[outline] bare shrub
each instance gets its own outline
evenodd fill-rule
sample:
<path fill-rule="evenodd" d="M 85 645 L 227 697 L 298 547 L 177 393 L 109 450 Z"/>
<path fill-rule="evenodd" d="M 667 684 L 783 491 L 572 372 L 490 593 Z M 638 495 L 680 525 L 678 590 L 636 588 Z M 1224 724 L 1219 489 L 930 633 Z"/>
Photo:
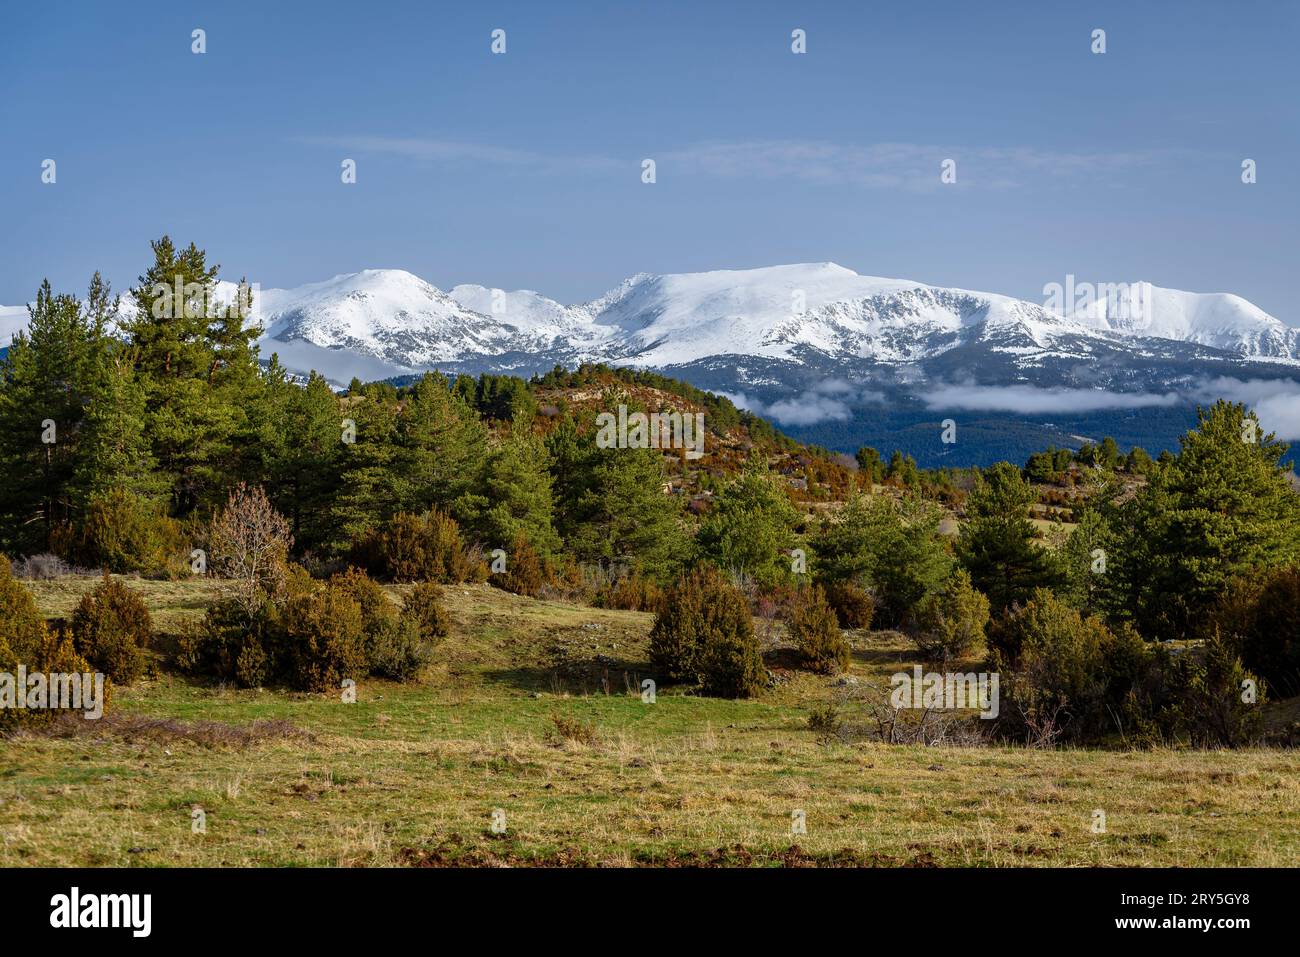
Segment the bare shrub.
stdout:
<path fill-rule="evenodd" d="M 278 597 L 283 591 L 286 578 L 288 555 L 293 542 L 288 521 L 276 512 L 261 487 L 249 487 L 241 483 L 231 494 L 226 505 L 214 518 L 210 527 L 209 544 L 214 572 L 231 582 L 231 598 L 251 617 L 268 597 Z"/>
<path fill-rule="evenodd" d="M 26 580 L 53 580 L 61 578 L 73 573 L 71 566 L 57 555 L 45 553 L 30 556 L 16 560 L 13 564 L 13 574 L 15 578 Z"/>
<path fill-rule="evenodd" d="M 837 688 L 834 704 L 810 716 L 810 727 L 822 737 L 833 737 L 842 741 L 878 741 L 890 744 L 920 744 L 930 746 L 977 746 L 987 742 L 985 722 L 966 711 L 937 708 L 893 708 L 890 685 L 883 683 L 860 683 Z"/>
<path fill-rule="evenodd" d="M 553 734 L 562 742 L 568 742 L 581 744 L 590 747 L 597 747 L 600 742 L 600 736 L 594 725 L 576 718 L 560 714 L 554 714 L 551 719 Z"/>

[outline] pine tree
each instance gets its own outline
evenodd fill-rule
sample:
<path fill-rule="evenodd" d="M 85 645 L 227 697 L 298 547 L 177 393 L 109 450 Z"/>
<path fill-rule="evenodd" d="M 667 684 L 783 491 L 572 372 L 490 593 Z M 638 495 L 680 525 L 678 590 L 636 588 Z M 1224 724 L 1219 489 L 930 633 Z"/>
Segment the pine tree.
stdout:
<path fill-rule="evenodd" d="M 1110 556 L 1115 550 L 1114 537 L 1107 519 L 1101 508 L 1086 508 L 1060 550 L 1060 565 L 1062 577 L 1060 596 L 1085 614 L 1093 614 L 1099 611 L 1106 585 L 1104 576 L 1109 572 Z"/>
<path fill-rule="evenodd" d="M 862 471 L 871 483 L 879 483 L 884 477 L 884 464 L 878 451 L 874 448 L 867 446 L 863 446 L 858 449 L 855 457 Z"/>
<path fill-rule="evenodd" d="M 52 529 L 71 520 L 74 514 L 74 479 L 85 414 L 94 392 L 103 326 L 107 319 L 108 291 L 97 274 L 91 285 L 92 300 L 85 312 L 74 295 L 54 294 L 48 281 L 43 283 L 29 312 L 28 329 L 17 334 L 0 366 L 0 463 L 4 469 L 0 486 L 0 517 L 4 530 L 4 547 L 12 552 L 48 549 Z"/>
<path fill-rule="evenodd" d="M 334 504 L 335 522 L 329 545 L 331 552 L 342 552 L 390 517 L 403 509 L 401 505 L 397 467 L 399 449 L 397 444 L 399 408 L 396 398 L 380 389 L 363 388 L 351 391 L 342 409 L 343 419 L 351 423 L 350 441 L 344 443 L 339 463 L 341 479 Z"/>
<path fill-rule="evenodd" d="M 626 564 L 639 574 L 663 583 L 671 579 L 682 562 L 686 541 L 680 522 L 681 512 L 678 498 L 661 493 L 664 480 L 663 456 L 658 450 L 631 448 L 595 448 L 593 433 L 587 432 L 579 441 L 586 451 L 575 459 L 583 471 L 565 490 L 580 489 L 566 521 L 569 547 L 580 562 Z"/>
<path fill-rule="evenodd" d="M 203 503 L 216 506 L 230 477 L 230 462 L 244 453 L 253 432 L 245 421 L 256 358 L 249 343 L 253 332 L 242 330 L 242 318 L 231 318 L 216 306 L 215 291 L 218 266 L 208 266 L 205 253 L 192 244 L 179 252 L 168 236 L 151 243 L 155 260 L 132 291 L 137 314 L 125 325 L 145 394 L 146 428 L 158 466 L 170 484 L 173 511 L 185 516 Z"/>
<path fill-rule="evenodd" d="M 1145 475 L 1151 470 L 1154 464 L 1150 455 L 1141 446 L 1134 446 L 1126 458 L 1125 471 L 1133 475 Z"/>
<path fill-rule="evenodd" d="M 213 351 L 207 379 L 215 401 L 222 411 L 220 430 L 215 439 L 215 453 L 224 464 L 213 477 L 213 490 L 205 503 L 215 508 L 227 490 L 238 482 L 258 482 L 264 477 L 261 472 L 262 458 L 258 446 L 265 434 L 265 422 L 258 417 L 258 411 L 264 403 L 268 382 L 261 368 L 258 349 L 253 343 L 262 330 L 252 319 L 253 297 L 246 281 L 241 279 L 234 302 L 217 304 L 206 332 Z"/>
<path fill-rule="evenodd" d="M 257 417 L 261 426 L 256 445 L 262 456 L 261 467 L 274 507 L 289 519 L 294 539 L 304 551 L 324 548 L 331 539 L 334 531 L 334 498 L 342 486 L 340 470 L 344 450 L 342 417 L 339 401 L 324 378 L 314 372 L 304 387 L 288 380 L 276 356 L 272 356 L 265 374 L 264 403 Z"/>
<path fill-rule="evenodd" d="M 890 627 L 902 626 L 925 597 L 943 588 L 951 574 L 954 562 L 939 528 L 943 515 L 941 508 L 911 493 L 896 501 L 891 497 L 853 494 L 813 540 L 817 579 L 827 583 L 845 583 L 872 591 L 879 622 Z"/>
<path fill-rule="evenodd" d="M 1199 413 L 1199 426 L 1184 436 L 1177 457 L 1153 470 L 1146 488 L 1120 510 L 1117 527 L 1123 534 L 1114 556 L 1113 590 L 1108 599 L 1113 615 L 1132 619 L 1144 637 L 1165 639 L 1202 635 L 1209 608 L 1239 579 L 1300 561 L 1300 500 L 1290 488 L 1282 461 L 1289 447 L 1263 431 L 1256 416 L 1242 405 L 1221 401 Z"/>
<path fill-rule="evenodd" d="M 1029 481 L 1041 484 L 1045 484 L 1057 481 L 1063 469 L 1057 466 L 1057 451 L 1054 447 L 1047 450 L 1030 454 L 1024 469 L 1024 475 Z"/>
<path fill-rule="evenodd" d="M 764 588 L 789 579 L 791 575 L 790 552 L 795 543 L 794 530 L 798 517 L 788 497 L 769 472 L 765 458 L 755 455 L 747 461 L 744 472 L 717 495 L 697 534 L 696 544 L 701 557 L 730 572 L 743 572 Z"/>
<path fill-rule="evenodd" d="M 553 525 L 553 502 L 546 450 L 541 440 L 518 430 L 512 430 L 489 457 L 479 492 L 461 498 L 458 511 L 465 514 L 482 541 L 495 547 L 508 548 L 521 535 L 543 559 L 552 558 L 561 543 Z"/>
<path fill-rule="evenodd" d="M 1113 438 L 1106 436 L 1097 450 L 1097 461 L 1104 468 L 1113 470 L 1117 468 L 1123 463 L 1124 459 L 1118 448 L 1117 444 Z"/>
<path fill-rule="evenodd" d="M 1016 602 L 1023 602 L 1036 588 L 1052 586 L 1057 576 L 1049 555 L 1033 541 L 1034 528 L 1027 518 L 1027 509 L 1036 499 L 1035 490 L 1022 477 L 1019 469 L 1007 462 L 999 462 L 980 475 L 966 502 L 967 520 L 960 531 L 957 553 L 976 587 L 988 597 L 992 608 L 999 612 Z"/>
<path fill-rule="evenodd" d="M 446 507 L 478 484 L 487 453 L 486 430 L 473 410 L 453 394 L 445 378 L 433 373 L 426 373 L 404 397 L 395 435 L 397 446 L 394 462 L 395 490 L 402 510 L 418 513 L 437 505 Z"/>
<path fill-rule="evenodd" d="M 895 480 L 905 487 L 913 487 L 919 484 L 920 480 L 919 472 L 915 459 L 896 449 L 892 454 L 890 461 L 885 473 L 886 478 Z"/>
<path fill-rule="evenodd" d="M 74 503 L 79 514 L 83 514 L 91 500 L 117 487 L 144 499 L 158 500 L 167 494 L 166 481 L 157 473 L 145 427 L 146 423 L 144 390 L 136 377 L 128 347 L 118 344 L 109 344 L 99 369 L 93 399 L 86 412 L 74 480 Z"/>
<path fill-rule="evenodd" d="M 548 466 L 552 481 L 555 526 L 562 537 L 567 540 L 576 535 L 580 519 L 579 504 L 589 489 L 595 462 L 596 447 L 590 440 L 584 442 L 572 417 L 566 414 L 544 439 L 548 456 Z"/>

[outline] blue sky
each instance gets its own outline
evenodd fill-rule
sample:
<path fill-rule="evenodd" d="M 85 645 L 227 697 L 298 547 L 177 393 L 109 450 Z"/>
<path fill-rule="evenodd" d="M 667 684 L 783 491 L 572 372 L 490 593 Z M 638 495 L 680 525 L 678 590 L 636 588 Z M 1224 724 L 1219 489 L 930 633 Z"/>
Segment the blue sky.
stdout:
<path fill-rule="evenodd" d="M 594 297 L 631 274 L 831 260 L 859 271 L 1041 299 L 1044 283 L 1138 281 L 1198 291 L 1236 291 L 1291 324 L 1300 324 L 1292 288 L 1300 245 L 1300 85 L 1297 74 L 1300 4 L 1291 2 L 995 3 L 696 3 L 255 3 L 8 4 L 0 42 L 0 194 L 0 304 L 27 301 L 44 275 L 61 288 L 81 290 L 96 267 L 122 289 L 145 267 L 148 240 L 164 233 L 205 246 L 227 277 L 286 287 L 368 267 L 403 267 L 446 289 L 459 282 L 538 290 L 568 302 Z M 790 53 L 791 29 L 807 30 L 807 54 Z M 339 182 L 344 157 L 357 160 L 358 183 Z M 192 29 L 206 29 L 208 53 L 190 53 Z M 1242 159 L 1258 162 L 1258 183 L 1240 183 Z M 940 163 L 956 159 L 957 184 L 939 183 Z M 40 183 L 43 159 L 57 160 L 57 184 Z M 507 53 L 490 53 L 492 29 L 506 30 Z M 642 159 L 656 159 L 657 183 L 641 183 Z M 1106 30 L 1106 54 L 1090 52 L 1092 29 Z"/>

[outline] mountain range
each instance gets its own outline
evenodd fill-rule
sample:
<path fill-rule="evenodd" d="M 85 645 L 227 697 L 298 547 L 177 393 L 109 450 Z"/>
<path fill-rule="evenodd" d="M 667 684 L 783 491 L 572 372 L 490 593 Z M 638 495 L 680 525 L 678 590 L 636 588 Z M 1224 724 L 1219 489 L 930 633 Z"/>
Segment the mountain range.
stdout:
<path fill-rule="evenodd" d="M 1105 435 L 1155 451 L 1170 446 L 1194 418 L 1194 406 L 1221 396 L 1250 403 L 1279 438 L 1300 438 L 1300 332 L 1232 293 L 1199 294 L 1136 283 L 1079 297 L 1069 279 L 1063 309 L 996 294 L 860 275 L 833 262 L 667 275 L 636 274 L 594 301 L 566 305 L 536 292 L 460 284 L 446 292 L 403 270 L 367 269 L 291 289 L 259 289 L 253 316 L 262 326 L 261 351 L 296 372 L 318 371 L 339 386 L 352 379 L 400 378 L 428 370 L 530 374 L 589 361 L 650 368 L 726 395 L 801 439 L 845 451 L 863 444 L 911 450 L 921 464 L 976 464 L 1052 444 L 1073 445 Z M 944 418 L 959 424 L 956 444 L 939 443 Z M 18 309 L 0 307 L 0 325 L 11 327 L 22 318 Z"/>

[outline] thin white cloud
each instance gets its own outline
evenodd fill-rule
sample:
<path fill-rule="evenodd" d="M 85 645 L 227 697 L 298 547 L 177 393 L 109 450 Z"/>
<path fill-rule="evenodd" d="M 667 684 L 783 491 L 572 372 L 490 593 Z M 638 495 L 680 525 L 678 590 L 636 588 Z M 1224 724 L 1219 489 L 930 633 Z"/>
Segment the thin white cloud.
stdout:
<path fill-rule="evenodd" d="M 553 156 L 532 151 L 492 145 L 434 138 L 356 135 L 328 137 L 321 136 L 295 137 L 291 141 L 309 145 L 326 146 L 359 154 L 388 154 L 427 162 L 488 164 L 535 172 L 606 171 L 626 168 L 627 164 L 605 156 L 593 155 Z"/>
<path fill-rule="evenodd" d="M 853 185 L 868 188 L 929 190 L 940 186 L 940 167 L 945 159 L 956 161 L 956 186 L 1004 188 L 1021 185 L 1028 179 L 1075 177 L 1151 166 L 1170 160 L 1178 150 L 1144 150 L 1097 152 L 1062 152 L 1023 147 L 980 147 L 890 142 L 860 145 L 811 140 L 717 140 L 661 149 L 647 147 L 644 156 L 618 158 L 599 154 L 549 155 L 530 150 L 439 138 L 374 135 L 293 137 L 292 142 L 329 147 L 359 154 L 388 154 L 425 162 L 486 164 L 532 172 L 620 172 L 639 168 L 644 157 L 654 159 L 661 174 L 671 170 L 726 179 L 778 179 L 828 185 Z"/>
<path fill-rule="evenodd" d="M 668 152 L 658 157 L 661 169 L 676 166 L 692 171 L 728 178 L 794 179 L 823 184 L 850 184 L 868 187 L 928 189 L 940 186 L 940 165 L 949 158 L 956 163 L 956 184 L 1003 188 L 1021 184 L 1025 178 L 1070 177 L 1148 166 L 1170 157 L 1170 151 L 1144 150 L 1087 153 L 1048 151 L 1025 147 L 985 148 L 906 143 L 851 145 L 819 141 L 775 140 L 711 141 Z"/>
<path fill-rule="evenodd" d="M 850 410 L 844 402 L 828 396 L 821 396 L 811 392 L 795 398 L 777 401 L 768 407 L 767 414 L 781 423 L 791 425 L 810 425 L 825 421 L 843 421 L 850 417 Z"/>

